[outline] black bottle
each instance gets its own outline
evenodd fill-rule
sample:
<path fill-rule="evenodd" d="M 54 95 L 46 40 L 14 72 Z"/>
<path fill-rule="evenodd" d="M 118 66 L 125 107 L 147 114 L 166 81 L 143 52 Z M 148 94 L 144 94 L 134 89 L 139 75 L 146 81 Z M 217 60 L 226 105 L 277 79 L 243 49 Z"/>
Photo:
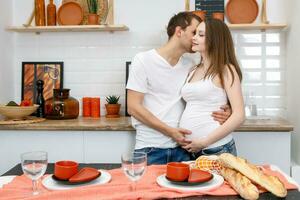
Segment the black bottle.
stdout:
<path fill-rule="evenodd" d="M 36 112 L 36 116 L 39 117 L 45 117 L 45 111 L 44 107 L 45 105 L 45 101 L 43 95 L 43 90 L 44 82 L 43 80 L 39 80 L 36 82 L 37 88 L 37 95 L 35 103 L 39 105 L 40 105 Z"/>

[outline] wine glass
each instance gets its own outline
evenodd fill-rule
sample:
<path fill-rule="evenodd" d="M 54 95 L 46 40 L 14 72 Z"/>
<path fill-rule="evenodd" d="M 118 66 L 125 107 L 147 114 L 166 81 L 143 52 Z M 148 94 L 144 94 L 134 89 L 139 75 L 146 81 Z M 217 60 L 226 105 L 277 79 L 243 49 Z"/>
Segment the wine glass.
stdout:
<path fill-rule="evenodd" d="M 122 168 L 126 176 L 133 182 L 131 186 L 132 191 L 135 191 L 136 187 L 136 182 L 142 177 L 146 170 L 147 162 L 147 154 L 142 152 L 129 152 L 131 153 L 126 153 L 122 154 L 121 161 L 122 159 Z"/>
<path fill-rule="evenodd" d="M 21 154 L 21 161 L 22 169 L 25 175 L 32 180 L 32 183 L 33 195 L 37 195 L 39 193 L 38 188 L 38 179 L 43 176 L 47 168 L 48 161 L 48 157 L 47 152 L 41 151 L 34 151 L 32 152 L 28 152 Z"/>

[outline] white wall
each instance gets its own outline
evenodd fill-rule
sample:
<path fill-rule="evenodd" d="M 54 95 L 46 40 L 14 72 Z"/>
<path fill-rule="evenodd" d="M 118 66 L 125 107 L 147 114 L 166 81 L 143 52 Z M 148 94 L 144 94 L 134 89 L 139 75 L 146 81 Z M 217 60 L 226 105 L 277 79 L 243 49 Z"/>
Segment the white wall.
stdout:
<path fill-rule="evenodd" d="M 16 34 L 16 39 L 14 63 L 15 77 L 15 94 L 16 98 L 20 99 L 21 93 L 21 65 L 22 61 L 64 61 L 65 65 L 64 84 L 64 88 L 70 88 L 72 96 L 79 99 L 83 96 L 100 96 L 102 101 L 101 104 L 101 114 L 104 115 L 104 96 L 114 94 L 121 95 L 121 103 L 124 105 L 125 95 L 125 62 L 130 61 L 136 53 L 157 47 L 164 43 L 167 38 L 164 30 L 170 17 L 174 14 L 184 10 L 184 1 L 180 0 L 115 0 L 115 24 L 125 24 L 130 28 L 130 32 L 119 32 L 111 33 L 107 32 L 61 33 L 43 33 L 39 35 L 32 33 L 28 33 Z M 33 0 L 14 0 L 14 25 L 21 25 L 26 21 L 32 10 L 33 4 Z M 267 6 L 276 11 L 273 13 L 269 12 L 269 19 L 279 20 L 275 17 L 284 16 L 284 10 L 277 12 L 282 5 L 281 0 L 276 0 L 276 4 L 271 4 Z M 285 21 L 285 17 L 280 17 L 280 22 Z M 60 0 L 54 1 L 59 5 Z M 124 112 L 124 106 L 122 107 L 122 112 Z M 259 21 L 259 16 L 256 21 Z"/>
<path fill-rule="evenodd" d="M 289 29 L 287 35 L 287 64 L 288 88 L 287 86 L 288 92 L 288 118 L 291 123 L 295 126 L 294 130 L 295 134 L 292 134 L 292 156 L 295 162 L 299 165 L 300 163 L 300 135 L 298 134 L 300 130 L 300 105 L 299 101 L 300 95 L 300 81 L 299 77 L 300 73 L 300 59 L 299 55 L 300 49 L 300 41 L 299 37 L 300 33 L 300 23 L 299 19 L 300 15 L 299 11 L 300 7 L 300 2 L 297 0 L 291 0 L 290 6 L 289 23 Z"/>
<path fill-rule="evenodd" d="M 0 103 L 5 103 L 9 100 L 14 100 L 14 93 L 13 91 L 15 83 L 13 79 L 14 78 L 13 74 L 14 70 L 13 65 L 13 38 L 12 34 L 6 31 L 5 32 L 5 27 L 11 24 L 12 22 L 13 15 L 12 14 L 13 6 L 12 1 L 0 1 L 0 6 L 1 12 L 0 10 L 1 15 L 0 20 L 0 47 L 1 45 L 0 52 L 0 81 L 1 79 L 0 88 Z"/>

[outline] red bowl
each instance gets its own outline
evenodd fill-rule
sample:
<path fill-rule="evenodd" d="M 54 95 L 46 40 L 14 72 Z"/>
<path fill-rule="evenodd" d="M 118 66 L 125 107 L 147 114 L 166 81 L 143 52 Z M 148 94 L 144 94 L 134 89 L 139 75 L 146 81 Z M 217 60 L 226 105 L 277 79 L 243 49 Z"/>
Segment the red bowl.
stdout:
<path fill-rule="evenodd" d="M 184 181 L 188 179 L 190 171 L 189 165 L 187 164 L 182 163 L 178 162 L 169 162 L 171 163 L 167 163 L 167 170 L 166 177 L 171 180 L 176 181 Z"/>
<path fill-rule="evenodd" d="M 55 163 L 54 170 L 54 174 L 56 178 L 63 180 L 67 180 L 78 172 L 78 163 L 73 161 L 59 161 Z"/>

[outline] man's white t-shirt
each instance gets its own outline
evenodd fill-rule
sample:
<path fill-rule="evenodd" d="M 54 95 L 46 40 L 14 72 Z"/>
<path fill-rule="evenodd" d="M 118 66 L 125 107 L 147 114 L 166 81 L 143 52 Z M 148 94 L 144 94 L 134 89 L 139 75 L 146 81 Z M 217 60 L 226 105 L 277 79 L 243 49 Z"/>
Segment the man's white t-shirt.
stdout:
<path fill-rule="evenodd" d="M 163 122 L 173 127 L 178 127 L 179 121 L 184 109 L 185 104 L 181 98 L 180 93 L 182 87 L 190 70 L 194 65 L 191 59 L 182 56 L 175 66 L 171 66 L 164 58 L 159 55 L 155 49 L 140 53 L 135 56 L 132 63 L 128 81 L 126 88 L 138 92 L 144 93 L 144 106 L 154 115 Z M 135 149 L 139 149 L 147 147 L 166 148 L 172 148 L 177 146 L 177 143 L 169 137 L 143 124 L 134 118 L 132 116 L 132 124 L 136 130 L 136 144 Z"/>

